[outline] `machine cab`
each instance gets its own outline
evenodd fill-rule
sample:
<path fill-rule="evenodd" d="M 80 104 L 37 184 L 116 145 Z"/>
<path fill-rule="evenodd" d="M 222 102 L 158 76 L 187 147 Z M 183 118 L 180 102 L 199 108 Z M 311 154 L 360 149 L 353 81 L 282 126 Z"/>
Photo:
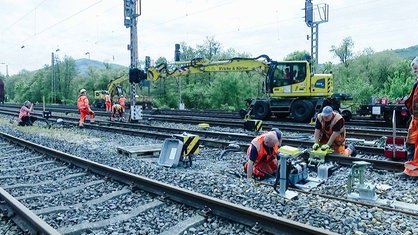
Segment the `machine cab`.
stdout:
<path fill-rule="evenodd" d="M 283 61 L 285 62 L 277 62 L 271 65 L 270 70 L 268 73 L 266 85 L 266 90 L 272 97 L 317 96 L 327 96 L 332 94 L 332 74 L 311 74 L 310 67 L 308 61 L 295 61 L 289 62 Z"/>

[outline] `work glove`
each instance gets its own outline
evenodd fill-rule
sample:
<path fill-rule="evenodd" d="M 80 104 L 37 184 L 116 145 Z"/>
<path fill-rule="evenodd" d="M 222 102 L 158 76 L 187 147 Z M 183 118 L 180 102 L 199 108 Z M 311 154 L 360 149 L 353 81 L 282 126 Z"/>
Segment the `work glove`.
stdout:
<path fill-rule="evenodd" d="M 318 143 L 314 143 L 316 144 L 313 144 L 312 148 L 313 150 L 317 150 L 320 146 Z"/>
<path fill-rule="evenodd" d="M 327 144 L 325 144 L 321 146 L 321 150 L 324 151 L 329 149 L 331 147 Z"/>

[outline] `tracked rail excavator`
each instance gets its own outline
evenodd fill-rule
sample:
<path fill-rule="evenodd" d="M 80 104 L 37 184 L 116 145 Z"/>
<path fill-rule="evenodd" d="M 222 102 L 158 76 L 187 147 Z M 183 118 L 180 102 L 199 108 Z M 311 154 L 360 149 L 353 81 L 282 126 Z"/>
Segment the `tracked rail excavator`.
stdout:
<path fill-rule="evenodd" d="M 192 74 L 197 74 L 217 72 L 242 72 L 255 71 L 263 75 L 265 78 L 263 85 L 263 89 L 266 94 L 266 98 L 248 98 L 246 101 L 249 108 L 240 111 L 241 116 L 258 119 L 267 119 L 273 116 L 281 118 L 286 117 L 291 117 L 298 122 L 310 122 L 316 113 L 320 112 L 323 106 L 329 105 L 338 111 L 340 107 L 340 99 L 333 97 L 333 74 L 312 74 L 309 61 L 285 61 L 279 62 L 271 60 L 266 54 L 255 58 L 235 58 L 217 61 L 213 61 L 198 58 L 190 61 L 180 61 L 173 64 L 162 63 L 156 66 L 146 68 L 146 71 L 140 71 L 136 82 L 145 79 L 154 81 L 161 78 L 170 77 L 186 76 Z"/>

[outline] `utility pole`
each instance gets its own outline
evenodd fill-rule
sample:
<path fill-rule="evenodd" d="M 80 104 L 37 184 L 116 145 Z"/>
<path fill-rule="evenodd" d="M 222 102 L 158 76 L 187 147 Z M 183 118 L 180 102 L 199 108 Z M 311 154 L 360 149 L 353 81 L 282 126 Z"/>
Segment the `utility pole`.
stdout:
<path fill-rule="evenodd" d="M 55 103 L 55 57 L 54 52 L 52 52 L 51 59 L 51 104 Z"/>
<path fill-rule="evenodd" d="M 317 69 L 318 63 L 319 29 L 318 24 L 328 22 L 329 12 L 329 5 L 324 3 L 316 5 L 312 4 L 311 0 L 305 0 L 305 22 L 307 26 L 311 28 L 311 33 L 310 37 L 311 41 L 311 68 L 313 73 Z"/>
<path fill-rule="evenodd" d="M 136 105 L 136 96 L 135 83 L 139 83 L 139 76 L 140 72 L 137 67 L 138 63 L 138 49 L 137 26 L 137 17 L 141 15 L 141 0 L 124 0 L 124 24 L 126 28 L 130 28 L 130 43 L 128 46 L 128 50 L 130 50 L 130 58 L 131 62 L 129 70 L 129 81 L 131 84 L 131 91 L 130 120 L 136 121 L 142 118 L 142 111 Z"/>

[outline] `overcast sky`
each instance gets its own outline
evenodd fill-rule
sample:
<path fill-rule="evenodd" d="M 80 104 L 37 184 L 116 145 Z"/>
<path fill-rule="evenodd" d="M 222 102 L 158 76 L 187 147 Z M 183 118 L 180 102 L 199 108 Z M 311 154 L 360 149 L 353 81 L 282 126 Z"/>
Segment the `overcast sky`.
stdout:
<path fill-rule="evenodd" d="M 223 49 L 233 48 L 239 52 L 247 52 L 255 57 L 262 54 L 268 55 L 275 60 L 281 60 L 291 52 L 305 50 L 310 51 L 310 41 L 306 40 L 310 32 L 304 21 L 304 0 L 142 0 L 142 14 L 138 18 L 138 49 L 139 59 L 143 60 L 147 56 L 156 59 L 163 56 L 170 60 L 174 59 L 174 44 L 183 42 L 192 47 L 203 43 L 207 37 L 212 37 L 222 44 Z M 129 66 L 130 62 L 130 53 L 127 49 L 130 31 L 123 24 L 123 0 L 2 0 L 0 11 L 0 72 L 5 75 L 7 66 L 10 76 L 22 70 L 36 70 L 51 62 L 51 53 L 55 52 L 60 59 L 67 55 L 75 59 L 86 58 Z M 376 51 L 405 48 L 418 44 L 418 2 L 410 0 L 331 0 L 319 1 L 313 0 L 314 5 L 325 3 L 329 5 L 329 21 L 319 25 L 319 62 L 323 63 L 327 61 L 338 62 L 329 51 L 332 45 L 339 46 L 345 37 L 351 36 L 355 45 L 354 51 L 359 52 L 369 47 Z"/>

